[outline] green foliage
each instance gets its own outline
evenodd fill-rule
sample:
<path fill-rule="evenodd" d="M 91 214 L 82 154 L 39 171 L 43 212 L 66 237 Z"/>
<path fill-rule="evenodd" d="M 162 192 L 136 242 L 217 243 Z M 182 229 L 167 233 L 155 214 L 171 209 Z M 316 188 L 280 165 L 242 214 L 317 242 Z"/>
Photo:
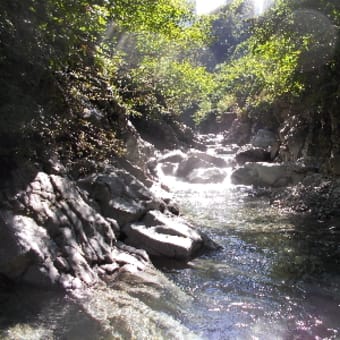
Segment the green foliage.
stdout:
<path fill-rule="evenodd" d="M 144 98 L 141 98 L 142 102 L 137 103 L 149 108 L 149 109 L 157 105 L 161 107 L 159 111 L 172 112 L 177 116 L 183 111 L 191 107 L 194 103 L 198 103 L 208 96 L 214 88 L 214 83 L 212 75 L 206 71 L 204 67 L 193 66 L 189 60 L 183 61 L 169 60 L 165 57 L 158 60 L 152 59 L 143 62 L 142 66 L 132 72 L 132 78 L 134 82 L 136 93 L 144 93 Z M 155 104 L 151 103 L 150 97 L 155 99 Z M 142 100 L 149 100 L 147 103 Z"/>
<path fill-rule="evenodd" d="M 112 158 L 113 155 L 121 155 L 125 152 L 123 144 L 117 137 L 114 131 L 105 129 L 95 124 L 88 120 L 80 118 L 75 118 L 71 119 L 63 116 L 57 116 L 47 120 L 43 117 L 33 122 L 34 128 L 34 133 L 33 138 L 44 143 L 48 143 L 51 149 L 58 152 L 65 164 L 71 164 L 76 161 L 83 160 L 98 162 L 99 161 L 105 162 Z M 31 156 L 40 159 L 38 155 Z"/>
<path fill-rule="evenodd" d="M 57 0 L 5 0 L 0 3 L 0 120 L 0 139 L 11 141 L 9 147 L 0 150 L 0 157 L 2 161 L 14 154 L 13 150 L 24 150 L 30 159 L 41 153 L 33 150 L 41 146 L 55 150 L 64 158 L 76 162 L 82 159 L 102 160 L 114 153 L 120 153 L 122 148 L 116 137 L 124 124 L 124 114 L 148 114 L 159 115 L 165 112 L 178 116 L 181 111 L 201 101 L 212 89 L 212 77 L 199 63 L 199 55 L 209 36 L 209 18 L 197 18 L 190 3 L 185 0 L 161 0 L 157 1 L 139 0 Z M 95 123 L 83 113 L 92 109 L 101 111 L 106 128 Z M 24 144 L 32 149 L 28 153 Z"/>
<path fill-rule="evenodd" d="M 218 64 L 229 61 L 232 57 L 234 52 L 238 45 L 248 39 L 253 25 L 253 20 L 251 19 L 253 16 L 253 5 L 247 1 L 239 0 L 238 1 L 234 1 L 227 5 L 212 16 L 212 23 L 211 34 L 212 38 L 209 47 L 214 57 L 214 58 L 209 64 L 210 68 L 212 68 Z"/>
<path fill-rule="evenodd" d="M 194 112 L 197 122 L 210 112 L 217 116 L 231 111 L 244 116 L 255 115 L 260 109 L 269 108 L 284 99 L 290 101 L 307 96 L 313 97 L 318 108 L 325 106 L 326 99 L 338 91 L 340 43 L 339 31 L 340 21 L 340 6 L 337 0 L 277 0 L 272 8 L 262 17 L 253 18 L 250 2 L 246 0 L 237 0 L 210 16 L 195 17 L 191 1 L 182 0 L 161 0 L 157 1 L 141 0 L 26 0 L 3 0 L 0 4 L 0 114 L 1 122 L 0 135 L 12 133 L 12 137 L 20 134 L 22 127 L 38 117 L 49 117 L 53 127 L 58 130 L 53 117 L 62 117 L 63 112 L 70 115 L 66 118 L 79 122 L 71 126 L 88 136 L 79 143 L 86 149 L 91 149 L 91 131 L 96 131 L 104 140 L 112 138 L 91 126 L 87 131 L 78 120 L 82 112 L 91 104 L 105 111 L 110 120 L 119 119 L 112 112 L 156 117 L 165 113 L 175 119 L 184 111 Z M 57 77 L 61 75 L 73 75 L 78 80 L 72 83 L 72 91 Z M 118 129 L 118 124 L 111 124 L 112 129 Z"/>
<path fill-rule="evenodd" d="M 162 114 L 172 114 L 175 120 L 184 110 L 197 105 L 209 95 L 214 85 L 212 75 L 201 65 L 200 58 L 201 52 L 209 38 L 209 29 L 210 19 L 194 17 L 188 6 L 187 11 L 182 18 L 182 24 L 170 33 L 162 30 L 157 32 L 153 31 L 126 32 L 119 37 L 114 58 L 119 57 L 119 64 L 112 78 L 113 84 L 119 88 L 121 96 L 129 105 L 131 112 L 155 116 Z"/>
<path fill-rule="evenodd" d="M 214 95 L 210 104 L 204 106 L 210 111 L 214 111 L 217 116 L 230 111 L 234 112 L 241 116 L 261 119 L 262 110 L 270 111 L 281 101 L 303 105 L 304 98 L 309 98 L 306 104 L 310 106 L 312 102 L 314 107 L 320 109 L 320 101 L 326 102 L 330 100 L 329 93 L 320 94 L 320 89 L 337 92 L 336 79 L 339 75 L 340 36 L 339 31 L 340 5 L 337 1 L 309 0 L 300 1 L 294 0 L 277 0 L 274 6 L 262 16 L 251 21 L 248 31 L 252 35 L 245 41 L 238 41 L 236 46 L 232 44 L 222 45 L 226 42 L 231 41 L 238 28 L 230 15 L 248 2 L 239 0 L 227 7 L 227 11 L 218 14 L 216 24 L 220 24 L 220 28 L 219 38 L 217 42 L 223 46 L 225 61 L 216 67 L 215 74 L 218 89 Z M 224 27 L 218 20 L 223 17 L 228 19 Z M 231 48 L 232 54 L 227 52 L 226 46 Z M 200 117 L 204 117 L 204 112 L 200 112 Z M 224 32 L 226 39 L 221 38 Z M 332 100 L 337 100 L 335 95 Z M 265 113 L 264 117 L 269 118 Z"/>
<path fill-rule="evenodd" d="M 236 107 L 239 114 L 246 114 L 249 109 L 263 103 L 271 103 L 275 100 L 288 93 L 297 95 L 303 89 L 303 85 L 293 79 L 298 63 L 300 52 L 296 47 L 293 41 L 285 37 L 273 37 L 272 39 L 262 44 L 258 44 L 248 41 L 248 53 L 244 56 L 229 63 L 221 65 L 217 77 L 220 84 L 220 99 L 217 104 L 219 111 L 227 111 L 234 106 Z"/>

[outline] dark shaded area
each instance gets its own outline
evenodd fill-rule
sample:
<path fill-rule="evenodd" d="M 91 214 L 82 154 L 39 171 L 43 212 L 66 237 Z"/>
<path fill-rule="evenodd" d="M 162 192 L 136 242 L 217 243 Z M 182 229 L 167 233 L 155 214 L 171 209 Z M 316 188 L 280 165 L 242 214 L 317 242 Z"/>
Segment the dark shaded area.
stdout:
<path fill-rule="evenodd" d="M 161 150 L 178 148 L 182 146 L 186 147 L 190 146 L 195 145 L 195 138 L 193 130 L 190 128 L 185 126 L 171 116 L 164 115 L 164 116 L 155 117 L 149 116 L 133 117 L 131 119 L 134 125 L 140 134 L 142 138 L 151 143 Z"/>
<path fill-rule="evenodd" d="M 78 338 L 91 340 L 105 338 L 110 336 L 110 332 L 106 331 L 99 321 L 88 315 L 84 309 L 71 298 L 55 291 L 49 291 L 40 290 L 27 286 L 14 286 L 11 291 L 1 295 L 0 306 L 0 337 L 7 337 L 10 330 L 12 337 L 15 332 L 15 326 L 22 329 L 18 332 L 19 336 L 26 335 L 38 334 L 43 337 L 57 339 L 74 339 Z M 42 330 L 37 330 L 37 327 Z M 25 333 L 25 326 L 27 328 Z"/>

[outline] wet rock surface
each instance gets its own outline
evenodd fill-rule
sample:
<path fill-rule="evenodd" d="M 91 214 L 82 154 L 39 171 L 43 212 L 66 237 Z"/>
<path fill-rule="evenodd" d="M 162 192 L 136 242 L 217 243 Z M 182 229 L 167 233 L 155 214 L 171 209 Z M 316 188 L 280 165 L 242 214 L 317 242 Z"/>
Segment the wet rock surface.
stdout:
<path fill-rule="evenodd" d="M 198 338 L 174 317 L 181 309 L 191 304 L 192 299 L 178 288 L 161 273 L 153 267 L 148 266 L 142 270 L 131 270 L 126 265 L 118 273 L 115 280 L 107 280 L 107 284 L 100 283 L 93 287 L 72 290 L 66 295 L 62 292 L 32 287 L 25 285 L 16 286 L 12 284 L 11 291 L 4 296 L 0 295 L 1 300 L 0 321 L 0 339 L 81 339 L 85 340 L 102 339 L 193 339 Z"/>

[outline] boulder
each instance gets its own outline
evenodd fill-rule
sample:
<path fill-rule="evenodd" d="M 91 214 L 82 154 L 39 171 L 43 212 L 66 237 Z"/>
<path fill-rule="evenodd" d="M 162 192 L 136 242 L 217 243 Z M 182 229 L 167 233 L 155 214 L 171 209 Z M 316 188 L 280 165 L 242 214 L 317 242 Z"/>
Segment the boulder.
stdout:
<path fill-rule="evenodd" d="M 285 120 L 284 125 L 279 132 L 279 134 L 281 145 L 279 152 L 280 158 L 284 161 L 296 161 L 300 158 L 304 156 L 303 152 L 308 134 L 308 122 L 299 115 L 294 115 Z"/>
<path fill-rule="evenodd" d="M 187 261 L 194 257 L 204 246 L 204 241 L 201 235 L 177 217 L 169 217 L 158 211 L 150 211 L 140 223 L 133 223 L 128 225 L 123 228 L 123 231 L 126 236 L 125 244 L 126 243 L 132 246 L 146 250 L 149 255 L 170 258 Z"/>
<path fill-rule="evenodd" d="M 125 199 L 123 212 L 129 214 L 128 208 L 135 209 L 134 202 L 138 203 L 142 206 L 141 211 L 134 215 L 139 218 L 151 209 L 155 209 L 153 202 L 148 190 L 132 176 L 129 184 L 119 181 L 119 171 L 111 176 L 111 181 L 108 175 L 94 175 L 94 182 L 85 181 L 81 184 L 93 190 L 94 197 L 90 196 L 91 190 L 87 191 L 80 189 L 75 182 L 66 177 L 39 172 L 26 184 L 25 189 L 19 190 L 18 184 L 24 180 L 18 176 L 13 180 L 14 195 L 9 191 L 4 194 L 3 210 L 0 211 L 0 275 L 14 281 L 25 282 L 41 287 L 57 286 L 66 289 L 75 289 L 95 284 L 101 278 L 97 275 L 112 276 L 128 263 L 128 264 L 145 263 L 131 249 L 127 250 L 117 249 L 117 237 L 120 232 L 120 226 L 114 218 L 110 217 L 104 218 L 95 199 L 102 195 L 102 199 L 112 200 L 112 192 L 116 194 L 114 204 L 119 205 L 120 193 Z M 128 206 L 128 198 L 133 197 L 132 208 Z M 97 187 L 88 185 L 97 183 L 96 179 L 101 184 Z M 129 261 L 121 260 L 124 256 L 129 258 Z"/>
<path fill-rule="evenodd" d="M 176 176 L 184 178 L 187 178 L 191 172 L 195 169 L 200 168 L 210 168 L 212 164 L 202 159 L 195 156 L 191 156 L 186 159 L 180 163 L 179 163 L 178 167 L 176 171 Z"/>
<path fill-rule="evenodd" d="M 221 175 L 222 172 L 217 170 L 216 168 L 225 168 L 228 164 L 224 159 L 200 152 L 192 152 L 186 159 L 180 162 L 178 166 L 175 174 L 179 177 L 186 179 L 190 182 L 194 182 L 193 178 L 198 178 L 199 170 L 206 169 L 211 169 L 208 171 L 206 171 L 206 181 L 209 182 L 209 177 L 212 178 L 214 174 L 215 178 L 217 174 Z M 210 173 L 210 175 L 207 174 Z"/>
<path fill-rule="evenodd" d="M 32 218 L 20 215 L 14 215 L 9 211 L 0 211 L 0 273 L 11 279 L 15 280 L 22 279 L 29 283 L 41 286 L 47 286 L 51 284 L 55 284 L 58 280 L 60 276 L 59 272 L 53 264 L 53 258 L 56 254 L 56 245 L 49 237 L 45 229 L 39 226 Z M 38 262 L 41 265 L 37 266 Z"/>
<path fill-rule="evenodd" d="M 189 156 L 188 161 L 191 157 L 195 157 L 206 162 L 210 163 L 211 165 L 212 166 L 220 168 L 223 168 L 227 166 L 227 162 L 222 158 L 211 155 L 207 153 L 196 151 L 192 151 L 188 153 Z"/>
<path fill-rule="evenodd" d="M 213 168 L 209 168 L 207 169 L 196 169 L 191 172 L 186 178 L 188 182 L 193 183 L 201 184 L 214 183 L 219 183 L 223 182 L 226 176 L 226 172 L 224 170 L 220 169 Z"/>
<path fill-rule="evenodd" d="M 160 205 L 160 201 L 156 199 L 149 189 L 141 182 L 124 170 L 112 169 L 109 173 L 92 175 L 83 179 L 78 182 L 81 187 L 87 191 L 89 196 L 98 204 L 101 211 L 104 216 L 116 220 L 120 226 L 139 220 L 148 210 L 158 209 Z"/>
<path fill-rule="evenodd" d="M 158 162 L 161 163 L 165 162 L 170 163 L 178 163 L 182 161 L 186 158 L 186 156 L 183 152 L 179 150 L 175 150 L 166 154 L 160 158 L 159 158 Z"/>
<path fill-rule="evenodd" d="M 262 148 L 257 148 L 250 146 L 252 145 L 247 145 L 247 146 L 238 151 L 235 157 L 236 162 L 240 165 L 242 165 L 246 163 L 247 162 L 266 162 L 271 160 L 271 156 L 270 152 Z"/>
<path fill-rule="evenodd" d="M 231 179 L 234 184 L 250 185 L 268 187 L 280 187 L 289 185 L 293 185 L 299 182 L 304 176 L 305 169 L 295 166 L 289 164 L 273 163 L 264 163 L 246 163 L 244 166 L 237 169 L 231 174 Z"/>
<path fill-rule="evenodd" d="M 56 175 L 49 175 L 43 172 L 38 172 L 36 176 L 29 184 L 26 189 L 17 194 L 11 210 L 2 214 L 2 222 L 4 226 L 1 231 L 8 234 L 2 237 L 3 241 L 11 237 L 12 241 L 1 247 L 6 254 L 12 254 L 12 259 L 7 261 L 9 268 L 8 272 L 12 273 L 14 279 L 31 283 L 40 286 L 46 286 L 56 284 L 69 288 L 82 285 L 91 285 L 97 280 L 97 276 L 91 265 L 97 263 L 104 263 L 110 260 L 110 254 L 116 239 L 115 232 L 118 228 L 117 222 L 112 219 L 108 221 L 91 206 L 78 189 L 75 183 L 66 178 Z M 0 272 L 7 275 L 6 268 L 0 268 Z"/>
<path fill-rule="evenodd" d="M 164 175 L 166 175 L 175 176 L 177 168 L 177 165 L 171 162 L 163 162 L 165 163 L 160 163 L 160 167 Z"/>
<path fill-rule="evenodd" d="M 251 125 L 249 121 L 247 121 L 239 119 L 235 119 L 232 123 L 232 124 L 229 130 L 228 129 L 224 135 L 224 137 L 223 144 L 226 145 L 236 143 L 234 144 L 240 145 L 244 145 L 248 143 L 249 143 L 250 139 L 251 131 Z"/>
<path fill-rule="evenodd" d="M 122 132 L 121 136 L 125 143 L 126 150 L 125 159 L 144 170 L 145 170 L 145 165 L 149 158 L 153 156 L 155 151 L 154 146 L 142 138 L 141 137 L 134 126 L 131 121 L 128 120 L 125 129 L 126 130 Z"/>
<path fill-rule="evenodd" d="M 277 141 L 276 135 L 271 131 L 267 129 L 259 129 L 256 134 L 251 140 L 251 144 L 256 147 L 263 148 L 267 148 L 273 146 Z"/>

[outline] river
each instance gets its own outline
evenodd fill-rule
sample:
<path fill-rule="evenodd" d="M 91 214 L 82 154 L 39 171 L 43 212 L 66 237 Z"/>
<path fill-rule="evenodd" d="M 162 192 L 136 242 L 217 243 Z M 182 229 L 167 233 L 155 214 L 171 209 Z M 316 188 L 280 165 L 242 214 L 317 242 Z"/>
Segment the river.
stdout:
<path fill-rule="evenodd" d="M 302 339 L 340 339 L 340 230 L 338 222 L 319 221 L 310 217 L 288 214 L 271 205 L 267 196 L 251 187 L 235 186 L 230 183 L 231 167 L 225 167 L 225 181 L 215 184 L 191 184 L 172 176 L 161 174 L 161 181 L 171 189 L 171 195 L 178 203 L 184 216 L 222 247 L 195 259 L 185 266 L 161 265 L 167 278 L 161 290 L 150 279 L 150 284 L 129 280 L 125 283 L 114 283 L 113 289 L 97 288 L 87 296 L 74 297 L 50 291 L 42 291 L 27 287 L 16 287 L 10 292 L 0 293 L 0 339 L 83 339 L 210 339 L 240 339 L 279 340 Z M 214 156 L 219 139 L 213 141 L 208 153 Z M 226 154 L 222 156 L 228 163 L 234 155 Z"/>
<path fill-rule="evenodd" d="M 203 339 L 340 339 L 340 229 L 338 224 L 324 222 L 311 218 L 288 214 L 270 205 L 269 199 L 256 193 L 252 187 L 234 186 L 230 183 L 229 170 L 223 183 L 215 184 L 190 184 L 168 176 L 163 176 L 162 180 L 172 189 L 184 215 L 222 246 L 221 250 L 203 256 L 192 261 L 189 267 L 182 269 L 164 268 L 169 278 L 194 298 L 193 306 L 183 312 L 181 321 Z"/>

